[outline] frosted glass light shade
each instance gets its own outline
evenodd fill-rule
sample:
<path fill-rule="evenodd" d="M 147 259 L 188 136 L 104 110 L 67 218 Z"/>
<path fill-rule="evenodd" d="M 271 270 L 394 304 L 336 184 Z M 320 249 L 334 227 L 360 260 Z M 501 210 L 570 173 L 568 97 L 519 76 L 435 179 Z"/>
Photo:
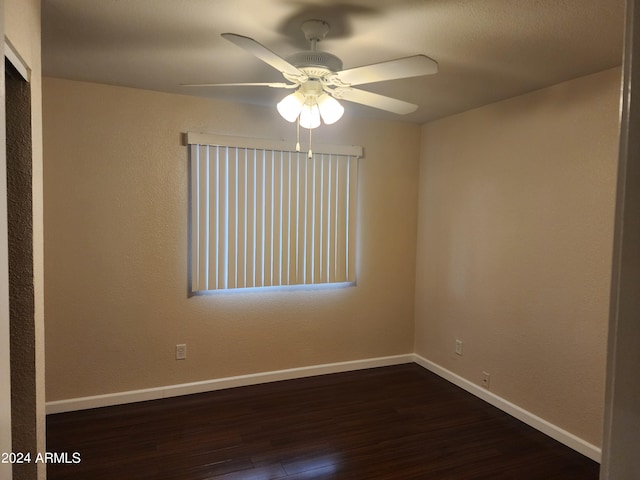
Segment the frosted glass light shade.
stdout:
<path fill-rule="evenodd" d="M 337 100 L 325 93 L 322 93 L 318 98 L 318 105 L 320 114 L 325 124 L 332 124 L 339 120 L 342 116 L 344 112 L 344 108 Z"/>
<path fill-rule="evenodd" d="M 290 122 L 294 122 L 300 114 L 306 99 L 303 94 L 297 91 L 287 96 L 277 104 L 277 110 L 284 119 Z"/>
<path fill-rule="evenodd" d="M 320 111 L 317 104 L 310 105 L 306 104 L 304 104 L 300 113 L 300 126 L 309 129 L 317 128 L 321 122 Z"/>

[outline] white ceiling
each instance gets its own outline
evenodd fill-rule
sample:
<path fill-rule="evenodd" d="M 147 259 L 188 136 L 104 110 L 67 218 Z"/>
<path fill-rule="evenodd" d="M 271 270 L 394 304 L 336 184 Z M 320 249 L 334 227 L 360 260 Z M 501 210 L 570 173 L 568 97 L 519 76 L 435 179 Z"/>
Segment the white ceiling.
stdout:
<path fill-rule="evenodd" d="M 289 92 L 262 87 L 184 88 L 179 83 L 265 82 L 284 80 L 278 72 L 219 36 L 226 31 L 249 36 L 284 57 L 309 47 L 298 26 L 306 19 L 323 19 L 332 26 L 327 39 L 317 46 L 340 57 L 347 68 L 423 53 L 439 62 L 437 75 L 365 85 L 358 87 L 418 104 L 418 111 L 404 117 L 345 102 L 345 107 L 358 114 L 421 123 L 621 64 L 624 21 L 624 0 L 168 0 L 43 0 L 43 69 L 44 75 L 154 90 L 220 98 L 270 106 Z"/>

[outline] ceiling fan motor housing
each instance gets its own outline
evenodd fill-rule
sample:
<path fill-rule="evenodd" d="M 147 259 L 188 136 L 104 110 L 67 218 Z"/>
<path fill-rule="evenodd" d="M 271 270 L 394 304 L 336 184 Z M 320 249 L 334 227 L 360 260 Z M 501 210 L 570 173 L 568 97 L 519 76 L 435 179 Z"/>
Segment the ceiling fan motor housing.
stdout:
<path fill-rule="evenodd" d="M 287 61 L 296 67 L 302 70 L 308 75 L 312 77 L 322 77 L 328 73 L 341 71 L 343 67 L 342 61 L 336 56 L 327 52 L 309 50 L 296 53 L 287 57 Z"/>

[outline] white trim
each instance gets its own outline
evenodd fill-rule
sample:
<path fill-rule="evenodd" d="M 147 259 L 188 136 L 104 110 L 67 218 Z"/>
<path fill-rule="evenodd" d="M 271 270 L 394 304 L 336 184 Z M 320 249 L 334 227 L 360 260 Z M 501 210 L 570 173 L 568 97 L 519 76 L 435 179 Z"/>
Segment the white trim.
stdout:
<path fill-rule="evenodd" d="M 5 48 L 4 55 L 16 69 L 24 79 L 25 81 L 30 82 L 31 70 L 23 59 L 11 43 L 8 38 L 5 37 Z"/>
<path fill-rule="evenodd" d="M 554 439 L 597 462 L 601 462 L 601 449 L 551 423 L 520 407 L 452 372 L 416 354 L 413 357 L 416 363 L 481 399 Z"/>
<path fill-rule="evenodd" d="M 224 135 L 191 132 L 187 132 L 185 136 L 185 143 L 188 145 L 200 145 L 221 146 L 271 150 L 282 151 L 294 151 L 294 143 L 289 141 Z M 362 158 L 364 149 L 360 146 L 347 145 L 317 144 L 313 143 L 313 151 L 316 153 L 351 156 Z"/>
<path fill-rule="evenodd" d="M 9 305 L 9 274 L 8 270 L 9 260 L 7 232 L 8 223 L 7 219 L 6 160 L 6 123 L 5 78 L 4 61 L 0 67 L 0 136 L 0 174 L 4 180 L 0 184 L 0 452 L 10 452 L 12 448 L 12 439 L 11 435 L 12 429 L 11 386 L 10 335 L 9 318 L 10 314 Z M 0 463 L 0 478 L 13 478 L 11 463 Z M 0 0 L 0 35 L 4 37 L 5 25 L 5 0 Z M 7 50 L 0 44 L 0 51 Z"/>
<path fill-rule="evenodd" d="M 224 389 L 313 376 L 408 363 L 412 363 L 414 359 L 412 354 L 401 355 L 359 360 L 304 367 L 230 377 L 161 387 L 137 390 L 48 402 L 46 404 L 46 413 L 50 414 L 137 402 L 212 391 Z"/>
<path fill-rule="evenodd" d="M 601 462 L 601 449 L 551 423 L 454 373 L 416 354 L 400 355 L 334 363 L 258 373 L 161 387 L 47 402 L 46 413 L 51 414 L 138 402 L 225 389 L 300 378 L 408 363 L 415 363 L 450 382 L 508 414 L 591 459 L 597 462 Z"/>

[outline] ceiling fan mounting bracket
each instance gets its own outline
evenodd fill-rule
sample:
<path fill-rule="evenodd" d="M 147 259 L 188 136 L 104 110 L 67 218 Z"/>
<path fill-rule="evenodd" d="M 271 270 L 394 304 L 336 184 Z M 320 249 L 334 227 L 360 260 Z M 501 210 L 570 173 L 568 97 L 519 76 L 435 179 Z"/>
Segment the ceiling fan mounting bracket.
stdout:
<path fill-rule="evenodd" d="M 307 20 L 300 26 L 306 38 L 311 44 L 311 49 L 309 50 L 298 52 L 287 57 L 286 60 L 305 74 L 309 78 L 321 79 L 335 72 L 342 70 L 343 64 L 340 58 L 330 53 L 316 50 L 316 44 L 326 37 L 330 27 L 327 22 L 320 20 Z"/>
<path fill-rule="evenodd" d="M 324 39 L 328 32 L 330 27 L 328 23 L 324 21 L 320 20 L 306 20 L 301 26 L 301 28 L 304 33 L 307 40 L 311 42 L 316 42 L 320 41 Z"/>

